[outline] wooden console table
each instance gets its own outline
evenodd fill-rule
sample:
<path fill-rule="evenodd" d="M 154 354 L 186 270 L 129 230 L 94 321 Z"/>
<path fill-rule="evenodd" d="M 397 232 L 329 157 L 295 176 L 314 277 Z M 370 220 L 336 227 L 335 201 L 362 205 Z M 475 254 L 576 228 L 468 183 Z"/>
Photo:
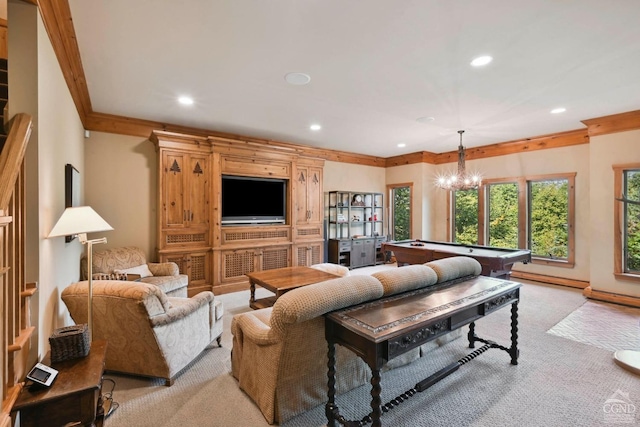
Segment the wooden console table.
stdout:
<path fill-rule="evenodd" d="M 426 389 L 490 348 L 498 348 L 510 354 L 511 364 L 516 365 L 518 357 L 517 340 L 517 311 L 520 283 L 482 276 L 444 287 L 426 288 L 389 297 L 329 313 L 325 318 L 325 333 L 328 344 L 328 402 L 325 410 L 329 427 L 334 427 L 337 420 L 341 425 L 361 426 L 371 422 L 373 427 L 381 426 L 381 415 L 402 401 Z M 384 363 L 444 334 L 470 324 L 468 336 L 470 348 L 474 348 L 475 341 L 486 344 L 468 355 L 418 383 L 411 389 L 384 405 L 381 401 L 380 371 Z M 371 367 L 372 377 L 371 404 L 372 412 L 359 421 L 348 421 L 341 416 L 335 401 L 335 343 L 345 346 L 364 360 Z M 508 304 L 512 304 L 511 315 L 511 347 L 505 347 L 475 336 L 475 320 L 490 314 Z"/>
<path fill-rule="evenodd" d="M 12 410 L 20 413 L 20 427 L 53 426 L 61 426 L 74 423 L 83 426 L 102 426 L 104 416 L 99 401 L 101 391 L 107 344 L 104 340 L 92 341 L 89 356 L 73 359 L 51 364 L 49 353 L 45 358 L 42 363 L 52 367 L 60 372 L 50 387 L 32 386 L 22 390 Z"/>

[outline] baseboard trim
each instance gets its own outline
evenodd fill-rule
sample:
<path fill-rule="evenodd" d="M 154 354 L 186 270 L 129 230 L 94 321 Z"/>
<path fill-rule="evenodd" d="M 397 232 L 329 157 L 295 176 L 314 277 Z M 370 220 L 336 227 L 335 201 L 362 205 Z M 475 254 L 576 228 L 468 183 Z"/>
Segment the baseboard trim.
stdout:
<path fill-rule="evenodd" d="M 590 284 L 588 281 L 584 281 L 572 279 L 562 278 L 558 277 L 525 272 L 517 271 L 511 271 L 511 277 L 514 278 L 529 280 L 576 288 L 584 289 L 590 286 Z"/>
<path fill-rule="evenodd" d="M 588 298 L 606 302 L 608 302 L 625 305 L 633 307 L 640 308 L 640 298 L 612 293 L 600 291 L 596 291 L 591 288 L 591 286 L 589 286 L 583 290 L 583 295 Z"/>

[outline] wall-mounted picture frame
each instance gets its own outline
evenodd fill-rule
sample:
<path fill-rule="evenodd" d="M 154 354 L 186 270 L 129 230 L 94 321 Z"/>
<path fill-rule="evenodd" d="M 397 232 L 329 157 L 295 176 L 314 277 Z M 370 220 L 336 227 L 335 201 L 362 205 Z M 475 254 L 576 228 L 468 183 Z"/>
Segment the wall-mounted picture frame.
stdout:
<path fill-rule="evenodd" d="M 65 164 L 65 208 L 70 207 L 75 207 L 80 206 L 80 175 L 78 170 L 71 164 Z M 65 236 L 65 242 L 70 242 L 74 240 L 76 236 Z"/>

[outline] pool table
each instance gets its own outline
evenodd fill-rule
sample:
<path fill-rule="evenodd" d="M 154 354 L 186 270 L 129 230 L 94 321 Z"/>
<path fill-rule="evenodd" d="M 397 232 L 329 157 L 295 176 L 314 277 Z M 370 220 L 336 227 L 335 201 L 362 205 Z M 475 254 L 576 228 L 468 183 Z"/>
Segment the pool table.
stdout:
<path fill-rule="evenodd" d="M 390 251 L 394 253 L 398 267 L 413 264 L 419 264 L 443 258 L 455 256 L 469 256 L 475 258 L 482 266 L 482 275 L 510 279 L 512 265 L 517 262 L 527 263 L 531 261 L 531 250 L 517 249 L 507 249 L 485 246 L 422 240 L 406 240 L 402 241 L 383 243 L 381 248 L 383 252 Z"/>

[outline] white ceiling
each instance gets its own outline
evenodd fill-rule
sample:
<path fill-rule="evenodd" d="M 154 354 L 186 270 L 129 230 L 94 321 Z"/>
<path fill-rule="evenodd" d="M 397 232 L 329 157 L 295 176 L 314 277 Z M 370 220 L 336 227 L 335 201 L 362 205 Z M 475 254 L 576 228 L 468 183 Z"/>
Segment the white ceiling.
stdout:
<path fill-rule="evenodd" d="M 584 128 L 580 121 L 640 109 L 640 1 L 634 0 L 244 0 L 69 0 L 93 111 L 325 148 L 386 157 L 420 151 L 439 153 L 457 149 L 459 128 L 466 130 L 462 141 L 467 148 Z M 312 76 L 309 85 L 295 86 L 284 82 L 288 72 L 303 72 Z M 471 68 L 470 61 L 478 55 L 493 55 L 494 61 L 484 68 Z M 191 95 L 196 103 L 186 108 L 175 101 L 179 95 Z M 549 114 L 556 106 L 568 109 L 564 114 Z M 322 124 L 322 130 L 315 132 L 308 130 L 312 123 Z M 419 123 L 417 117 L 435 117 L 431 123 Z"/>

